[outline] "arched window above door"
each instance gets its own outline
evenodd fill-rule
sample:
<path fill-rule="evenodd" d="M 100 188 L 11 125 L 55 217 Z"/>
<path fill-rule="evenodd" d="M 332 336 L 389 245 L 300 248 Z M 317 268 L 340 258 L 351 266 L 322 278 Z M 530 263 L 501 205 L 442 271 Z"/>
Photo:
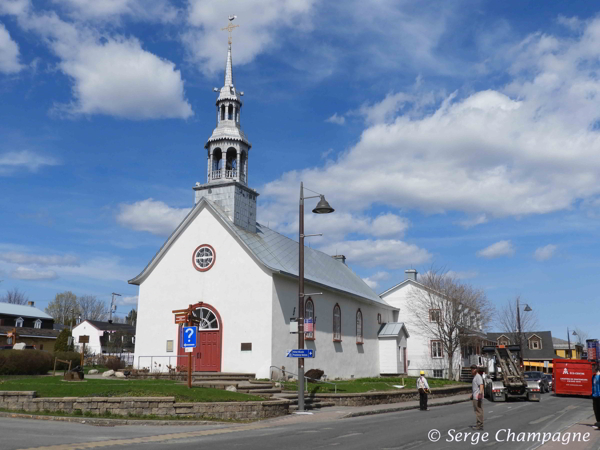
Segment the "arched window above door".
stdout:
<path fill-rule="evenodd" d="M 204 307 L 200 307 L 193 311 L 193 315 L 198 323 L 198 327 L 199 331 L 204 330 L 219 330 L 219 323 L 218 319 L 216 315 L 213 311 L 208 308 Z"/>

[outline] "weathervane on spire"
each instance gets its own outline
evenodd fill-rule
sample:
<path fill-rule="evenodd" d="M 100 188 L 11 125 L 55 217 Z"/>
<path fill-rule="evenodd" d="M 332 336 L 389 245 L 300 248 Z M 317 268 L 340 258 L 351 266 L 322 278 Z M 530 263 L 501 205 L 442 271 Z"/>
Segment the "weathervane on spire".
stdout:
<path fill-rule="evenodd" d="M 229 33 L 228 44 L 232 45 L 232 32 L 234 28 L 239 27 L 239 25 L 233 25 L 232 22 L 238 16 L 234 15 L 230 15 L 228 18 L 228 19 L 230 22 L 227 27 L 222 28 L 222 30 L 227 30 Z"/>

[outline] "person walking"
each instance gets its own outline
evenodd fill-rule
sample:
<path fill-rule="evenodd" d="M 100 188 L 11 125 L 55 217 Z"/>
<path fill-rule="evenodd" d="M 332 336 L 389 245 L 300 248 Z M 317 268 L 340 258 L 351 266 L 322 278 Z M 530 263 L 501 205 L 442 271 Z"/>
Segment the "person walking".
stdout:
<path fill-rule="evenodd" d="M 430 391 L 428 383 L 425 377 L 425 372 L 420 370 L 420 376 L 417 381 L 417 387 L 419 392 L 420 406 L 420 411 L 427 411 L 428 409 L 427 405 L 428 395 Z"/>
<path fill-rule="evenodd" d="M 595 372 L 592 378 L 592 391 L 593 409 L 595 416 L 596 422 L 593 427 L 598 430 L 600 426 L 600 363 L 596 367 Z"/>
<path fill-rule="evenodd" d="M 484 391 L 483 380 L 482 376 L 478 373 L 478 369 L 476 365 L 471 365 L 471 373 L 473 377 L 472 386 L 472 394 L 471 398 L 476 416 L 476 425 L 471 428 L 478 430 L 483 430 L 484 423 L 483 402 Z"/>

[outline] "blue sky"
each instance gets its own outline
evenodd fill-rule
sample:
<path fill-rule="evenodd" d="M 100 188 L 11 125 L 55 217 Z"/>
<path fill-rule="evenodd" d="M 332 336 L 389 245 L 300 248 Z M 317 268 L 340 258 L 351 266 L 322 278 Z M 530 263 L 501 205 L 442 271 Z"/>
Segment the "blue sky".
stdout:
<path fill-rule="evenodd" d="M 192 185 L 206 180 L 206 155 L 203 147 L 214 126 L 214 86 L 221 86 L 227 47 L 226 16 L 235 13 L 240 27 L 234 31 L 233 56 L 236 86 L 245 92 L 241 123 L 253 146 L 249 158 L 249 184 L 260 192 L 258 220 L 289 236 L 296 235 L 298 182 L 326 194 L 336 214 L 305 218 L 308 230 L 325 234 L 310 244 L 329 253 L 345 253 L 350 266 L 379 292 L 401 281 L 410 266 L 423 272 L 435 265 L 482 289 L 497 307 L 518 295 L 537 312 L 539 327 L 564 339 L 567 327 L 578 327 L 599 338 L 596 316 L 586 312 L 598 305 L 600 166 L 597 96 L 599 92 L 600 18 L 593 2 L 373 1 L 328 2 L 313 0 L 200 1 L 136 0 L 58 0 L 31 3 L 23 0 L 4 0 L 0 5 L 0 207 L 0 290 L 19 288 L 42 307 L 63 289 L 108 300 L 111 292 L 123 293 L 121 314 L 136 304 L 137 288 L 125 282 L 140 272 L 193 203 Z"/>

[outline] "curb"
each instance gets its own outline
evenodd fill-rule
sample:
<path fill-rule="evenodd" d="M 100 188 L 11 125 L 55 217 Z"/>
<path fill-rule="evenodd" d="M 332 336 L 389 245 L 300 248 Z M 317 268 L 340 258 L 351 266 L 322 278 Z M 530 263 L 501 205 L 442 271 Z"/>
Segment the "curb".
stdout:
<path fill-rule="evenodd" d="M 382 409 L 373 410 L 365 411 L 361 411 L 348 413 L 340 417 L 340 419 L 350 418 L 371 415 L 381 414 L 385 413 L 402 411 L 419 409 L 419 404 L 414 406 L 403 406 L 393 407 Z M 461 403 L 471 401 L 468 399 L 457 399 L 427 405 L 430 407 L 444 406 L 449 405 Z"/>
<path fill-rule="evenodd" d="M 212 421 L 200 420 L 196 421 L 190 420 L 170 420 L 116 419 L 87 417 L 83 418 L 63 416 L 54 416 L 16 413 L 0 412 L 0 417 L 10 418 L 27 419 L 54 421 L 76 423 L 97 426 L 115 426 L 128 425 L 151 426 L 166 426 L 179 425 L 183 426 L 198 425 L 238 425 L 238 423 Z"/>

